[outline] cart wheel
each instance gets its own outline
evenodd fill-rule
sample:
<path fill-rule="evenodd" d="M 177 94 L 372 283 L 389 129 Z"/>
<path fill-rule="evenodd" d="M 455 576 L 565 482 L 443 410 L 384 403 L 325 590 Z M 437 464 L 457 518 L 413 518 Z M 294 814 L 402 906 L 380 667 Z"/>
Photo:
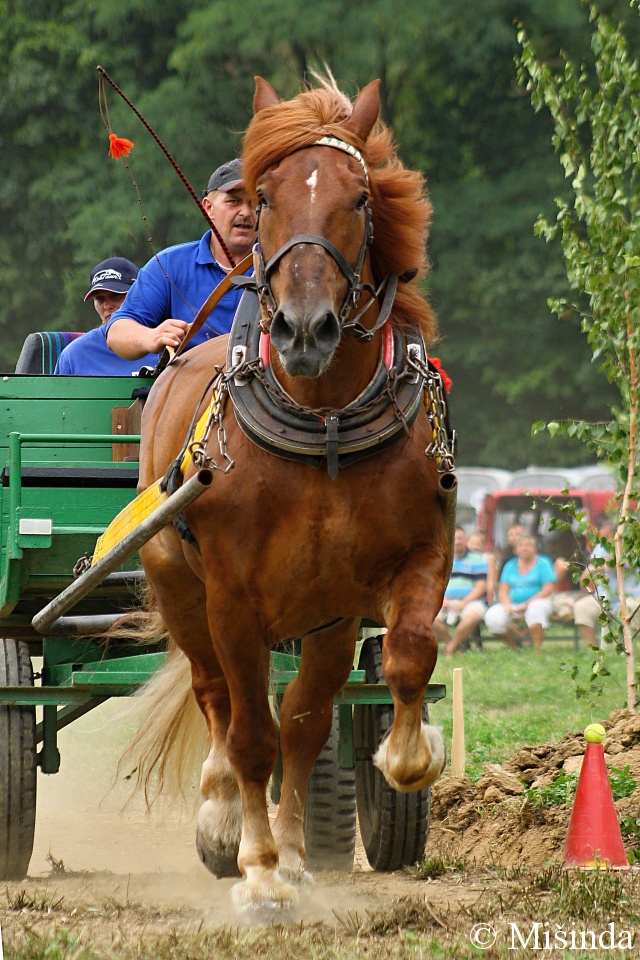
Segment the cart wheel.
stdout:
<path fill-rule="evenodd" d="M 353 768 L 340 769 L 338 756 L 339 734 L 339 709 L 334 705 L 331 733 L 313 768 L 310 778 L 305 813 L 305 841 L 308 866 L 315 870 L 337 870 L 350 872 L 353 868 L 356 834 L 356 800 L 355 773 Z"/>
<path fill-rule="evenodd" d="M 384 704 L 363 704 L 354 706 L 354 740 L 357 757 L 355 775 L 358 817 L 363 844 L 371 867 L 378 871 L 393 871 L 420 861 L 423 857 L 429 829 L 430 809 L 430 786 L 411 793 L 396 792 L 387 782 L 382 774 L 371 761 L 380 742 L 391 726 L 393 719 L 393 706 Z M 373 637 L 364 641 L 358 667 L 365 670 L 365 683 L 383 683 L 382 666 L 382 637 Z M 426 703 L 423 708 L 423 719 L 428 722 L 428 707 Z"/>
<path fill-rule="evenodd" d="M 36 750 L 35 707 L 0 706 L 0 822 L 4 826 L 0 833 L 0 880 L 18 880 L 26 876 L 32 852 L 35 828 L 37 763 Z M 0 639 L 0 686 L 33 686 L 33 672 L 27 644 L 13 639 Z"/>

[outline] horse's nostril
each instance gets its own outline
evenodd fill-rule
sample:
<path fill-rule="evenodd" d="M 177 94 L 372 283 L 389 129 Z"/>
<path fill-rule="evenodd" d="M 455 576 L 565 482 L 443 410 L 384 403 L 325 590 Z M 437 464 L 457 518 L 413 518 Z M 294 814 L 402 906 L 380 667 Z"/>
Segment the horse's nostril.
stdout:
<path fill-rule="evenodd" d="M 334 349 L 338 344 L 340 337 L 340 329 L 338 320 L 333 312 L 327 312 L 311 325 L 310 330 L 318 346 L 328 349 Z"/>
<path fill-rule="evenodd" d="M 295 329 L 287 320 L 282 310 L 278 309 L 274 315 L 271 326 L 271 338 L 282 345 L 289 344 L 293 341 L 295 334 Z"/>

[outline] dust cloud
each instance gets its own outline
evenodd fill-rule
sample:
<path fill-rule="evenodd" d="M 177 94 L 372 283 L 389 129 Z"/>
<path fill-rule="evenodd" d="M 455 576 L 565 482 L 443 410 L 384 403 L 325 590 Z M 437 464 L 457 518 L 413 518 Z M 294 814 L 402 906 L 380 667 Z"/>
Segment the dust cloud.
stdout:
<path fill-rule="evenodd" d="M 135 716 L 128 702 L 114 699 L 105 703 L 59 732 L 60 770 L 56 775 L 38 774 L 38 800 L 34 849 L 29 869 L 29 878 L 69 897 L 102 903 L 106 898 L 123 904 L 142 902 L 170 910 L 189 908 L 199 913 L 205 926 L 224 924 L 243 924 L 231 906 L 230 890 L 236 879 L 215 880 L 199 862 L 195 847 L 195 808 L 189 804 L 148 810 L 141 795 L 131 800 L 132 785 L 122 777 L 115 783 L 118 759 L 135 726 Z M 354 875 L 331 873 L 316 875 L 314 884 L 301 890 L 296 919 L 334 922 L 354 911 L 361 915 L 376 898 L 356 883 L 356 878 L 370 871 L 359 842 Z"/>

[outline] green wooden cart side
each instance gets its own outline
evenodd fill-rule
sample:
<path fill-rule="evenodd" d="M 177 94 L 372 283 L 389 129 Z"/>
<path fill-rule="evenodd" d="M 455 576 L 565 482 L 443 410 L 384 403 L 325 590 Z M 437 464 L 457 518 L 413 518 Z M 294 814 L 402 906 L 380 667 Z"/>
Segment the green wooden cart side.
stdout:
<path fill-rule="evenodd" d="M 112 409 L 131 405 L 133 389 L 149 383 L 132 378 L 88 378 L 5 376 L 0 380 L 0 630 L 7 636 L 19 635 L 36 642 L 38 638 L 27 629 L 32 615 L 73 580 L 73 566 L 84 553 L 91 553 L 96 540 L 113 518 L 135 496 L 138 472 L 136 463 L 113 463 L 112 444 L 126 438 L 111 431 Z M 97 595 L 84 608 L 101 606 L 104 598 Z M 117 612 L 118 597 L 108 607 Z M 135 559 L 128 568 L 140 567 Z"/>

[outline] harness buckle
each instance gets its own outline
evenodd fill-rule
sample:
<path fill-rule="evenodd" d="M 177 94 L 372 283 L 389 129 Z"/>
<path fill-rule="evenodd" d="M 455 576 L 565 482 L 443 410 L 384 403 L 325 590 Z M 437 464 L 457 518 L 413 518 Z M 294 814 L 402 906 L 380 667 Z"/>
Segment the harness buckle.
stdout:
<path fill-rule="evenodd" d="M 241 386 L 247 383 L 250 378 L 250 374 L 243 369 L 246 361 L 247 349 L 247 345 L 238 344 L 233 347 L 232 354 L 232 368 L 229 373 L 234 375 L 234 382 L 237 386 Z"/>
<path fill-rule="evenodd" d="M 415 372 L 408 381 L 411 383 L 418 383 L 421 375 L 416 362 L 422 360 L 421 348 L 418 343 L 410 343 L 407 347 L 407 352 L 409 361 L 415 361 L 410 365 L 414 368 Z"/>

